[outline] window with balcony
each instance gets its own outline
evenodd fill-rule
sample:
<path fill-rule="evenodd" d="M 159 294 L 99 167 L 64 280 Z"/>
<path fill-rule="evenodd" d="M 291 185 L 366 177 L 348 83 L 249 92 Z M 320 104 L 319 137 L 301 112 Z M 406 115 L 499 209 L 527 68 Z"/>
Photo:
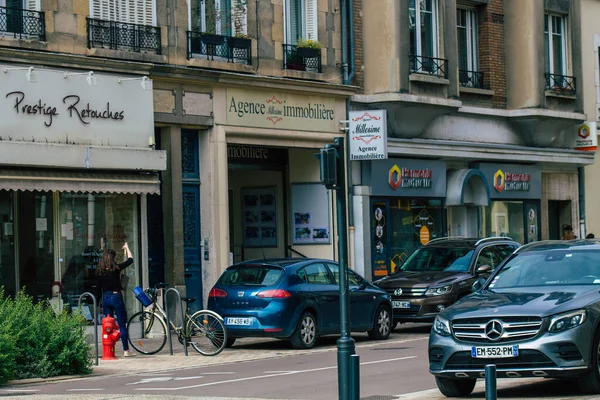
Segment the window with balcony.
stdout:
<path fill-rule="evenodd" d="M 139 52 L 144 51 L 154 52 L 160 55 L 161 49 L 160 28 L 156 27 L 156 5 L 154 0 L 90 0 L 90 16 L 87 27 L 89 48 L 97 47 L 118 50 L 126 50 Z"/>
<path fill-rule="evenodd" d="M 20 38 L 45 40 L 45 20 L 44 13 L 40 11 L 40 0 L 0 0 L 0 35 L 16 38 Z"/>
<path fill-rule="evenodd" d="M 438 4 L 437 0 L 409 0 L 409 18 L 410 40 L 410 72 L 447 77 L 447 60 L 438 58 L 438 40 L 439 36 L 438 17 Z"/>
<path fill-rule="evenodd" d="M 462 87 L 483 88 L 483 73 L 478 71 L 478 24 L 476 10 L 457 9 L 457 34 L 458 56 L 459 82 Z"/>
<path fill-rule="evenodd" d="M 284 27 L 285 43 L 283 44 L 284 66 L 285 69 L 294 69 L 306 71 L 321 72 L 321 52 L 318 40 L 317 9 L 317 0 L 284 0 Z"/>
<path fill-rule="evenodd" d="M 214 61 L 251 64 L 251 42 L 247 34 L 247 0 L 192 0 L 188 3 L 188 58 L 199 56 Z"/>
<path fill-rule="evenodd" d="M 567 17 L 565 16 L 546 14 L 544 27 L 545 29 L 545 47 L 546 51 L 545 64 L 545 69 L 546 89 L 565 94 L 575 94 L 575 78 L 571 76 L 567 76 L 568 71 L 567 32 Z"/>

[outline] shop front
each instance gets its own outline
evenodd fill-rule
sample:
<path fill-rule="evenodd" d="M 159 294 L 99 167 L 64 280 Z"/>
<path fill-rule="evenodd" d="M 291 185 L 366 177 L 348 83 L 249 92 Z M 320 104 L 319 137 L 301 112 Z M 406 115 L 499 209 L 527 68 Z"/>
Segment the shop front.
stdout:
<path fill-rule="evenodd" d="M 368 275 L 374 280 L 390 274 L 417 248 L 433 239 L 444 236 L 445 232 L 445 216 L 444 203 L 446 195 L 446 162 L 439 160 L 423 160 L 392 158 L 385 160 L 374 160 L 367 164 L 367 178 L 370 183 L 371 193 L 369 210 L 370 232 L 371 273 Z"/>
<path fill-rule="evenodd" d="M 101 298 L 95 277 L 95 271 L 101 252 L 109 247 L 117 251 L 119 261 L 125 259 L 121 245 L 128 241 L 135 260 L 134 266 L 126 270 L 130 288 L 147 283 L 147 255 L 145 214 L 146 195 L 161 193 L 158 172 L 166 168 L 165 152 L 153 150 L 148 144 L 153 132 L 152 83 L 143 77 L 115 76 L 88 71 L 58 70 L 36 67 L 8 65 L 0 76 L 0 138 L 0 284 L 11 297 L 23 289 L 36 300 L 49 299 L 57 309 L 75 307 L 82 293 L 90 292 Z M 130 290 L 125 290 L 126 305 L 131 311 L 136 305 Z M 60 288 L 60 295 L 53 297 L 52 286 Z"/>
<path fill-rule="evenodd" d="M 335 245 L 334 197 L 320 182 L 319 160 L 314 155 L 327 143 L 332 143 L 335 137 L 341 136 L 340 121 L 345 117 L 345 98 L 341 96 L 327 96 L 326 92 L 318 94 L 299 85 L 298 92 L 266 89 L 246 90 L 239 88 L 215 89 L 215 127 L 212 132 L 214 146 L 206 149 L 212 153 L 206 157 L 227 161 L 217 163 L 217 169 L 212 171 L 213 176 L 222 176 L 224 185 L 210 186 L 211 193 L 204 191 L 201 197 L 210 203 L 219 205 L 218 211 L 203 215 L 204 225 L 218 230 L 221 240 L 217 242 L 217 252 L 222 258 L 214 268 L 214 278 L 208 277 L 208 285 L 231 263 L 249 259 L 281 257 L 313 257 L 337 259 L 337 249 Z M 226 210 L 219 207 L 226 204 Z"/>
<path fill-rule="evenodd" d="M 533 242 L 541 239 L 540 203 L 542 196 L 542 174 L 540 166 L 534 165 L 506 164 L 481 163 L 476 166 L 483 174 L 490 187 L 490 200 L 489 205 L 480 208 L 480 230 L 484 236 L 507 236 L 522 244 Z"/>

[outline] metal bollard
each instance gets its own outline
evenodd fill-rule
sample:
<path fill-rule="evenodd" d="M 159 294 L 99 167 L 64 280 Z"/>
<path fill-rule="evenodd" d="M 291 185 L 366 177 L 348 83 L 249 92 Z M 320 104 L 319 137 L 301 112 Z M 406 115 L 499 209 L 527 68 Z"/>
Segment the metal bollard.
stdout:
<path fill-rule="evenodd" d="M 98 357 L 99 359 L 98 340 L 98 332 L 97 327 L 98 329 L 97 312 L 97 305 L 95 296 L 91 292 L 86 292 L 81 294 L 79 298 L 78 305 L 78 309 L 81 310 L 81 303 L 83 298 L 87 296 L 91 297 L 93 302 L 93 306 L 94 334 L 94 338 L 96 354 L 96 358 L 95 365 L 98 366 L 99 364 Z"/>
<path fill-rule="evenodd" d="M 169 309 L 169 304 L 167 300 L 167 296 L 168 292 L 172 291 L 176 294 L 179 301 L 182 317 L 182 326 L 181 328 L 183 333 L 186 321 L 185 312 L 183 308 L 183 303 L 180 294 L 178 290 L 174 288 L 168 288 L 164 293 L 164 301 L 165 307 L 164 307 L 167 318 L 167 330 L 169 343 L 170 355 L 173 355 L 172 343 L 171 334 L 171 323 L 172 319 L 170 318 Z M 188 345 L 187 338 L 183 334 L 183 342 L 184 352 L 185 356 L 188 356 Z"/>
<path fill-rule="evenodd" d="M 497 396 L 496 365 L 490 364 L 485 366 L 485 388 L 486 400 L 497 400 Z"/>
<path fill-rule="evenodd" d="M 349 398 L 352 400 L 360 400 L 360 360 L 358 354 L 352 354 L 348 357 L 350 357 L 350 384 L 349 386 L 350 394 Z"/>

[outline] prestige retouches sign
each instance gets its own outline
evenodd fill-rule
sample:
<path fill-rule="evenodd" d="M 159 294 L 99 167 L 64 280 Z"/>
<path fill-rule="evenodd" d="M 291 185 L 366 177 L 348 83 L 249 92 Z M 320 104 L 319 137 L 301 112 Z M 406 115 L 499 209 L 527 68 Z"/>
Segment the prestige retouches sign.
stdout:
<path fill-rule="evenodd" d="M 339 119 L 336 115 L 336 107 L 334 99 L 312 96 L 293 95 L 279 92 L 262 92 L 227 89 L 227 124 L 231 125 L 314 131 L 327 131 L 336 132 L 336 124 Z"/>
<path fill-rule="evenodd" d="M 0 66 L 0 119 L 2 140 L 84 145 L 148 147 L 148 137 L 153 136 L 154 126 L 152 87 L 151 81 L 136 77 L 123 77 L 79 71 L 71 71 L 30 68 L 10 66 Z"/>
<path fill-rule="evenodd" d="M 349 112 L 350 160 L 362 160 L 387 159 L 387 133 L 386 110 L 369 110 L 367 111 L 355 111 Z"/>

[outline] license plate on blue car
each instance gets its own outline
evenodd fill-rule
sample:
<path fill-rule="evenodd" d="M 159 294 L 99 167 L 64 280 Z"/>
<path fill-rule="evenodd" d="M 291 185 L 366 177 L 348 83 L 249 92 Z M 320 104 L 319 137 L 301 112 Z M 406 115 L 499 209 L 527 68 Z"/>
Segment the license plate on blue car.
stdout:
<path fill-rule="evenodd" d="M 225 321 L 226 325 L 230 325 L 247 326 L 251 325 L 252 321 L 252 318 L 229 317 L 228 317 L 227 317 Z"/>

